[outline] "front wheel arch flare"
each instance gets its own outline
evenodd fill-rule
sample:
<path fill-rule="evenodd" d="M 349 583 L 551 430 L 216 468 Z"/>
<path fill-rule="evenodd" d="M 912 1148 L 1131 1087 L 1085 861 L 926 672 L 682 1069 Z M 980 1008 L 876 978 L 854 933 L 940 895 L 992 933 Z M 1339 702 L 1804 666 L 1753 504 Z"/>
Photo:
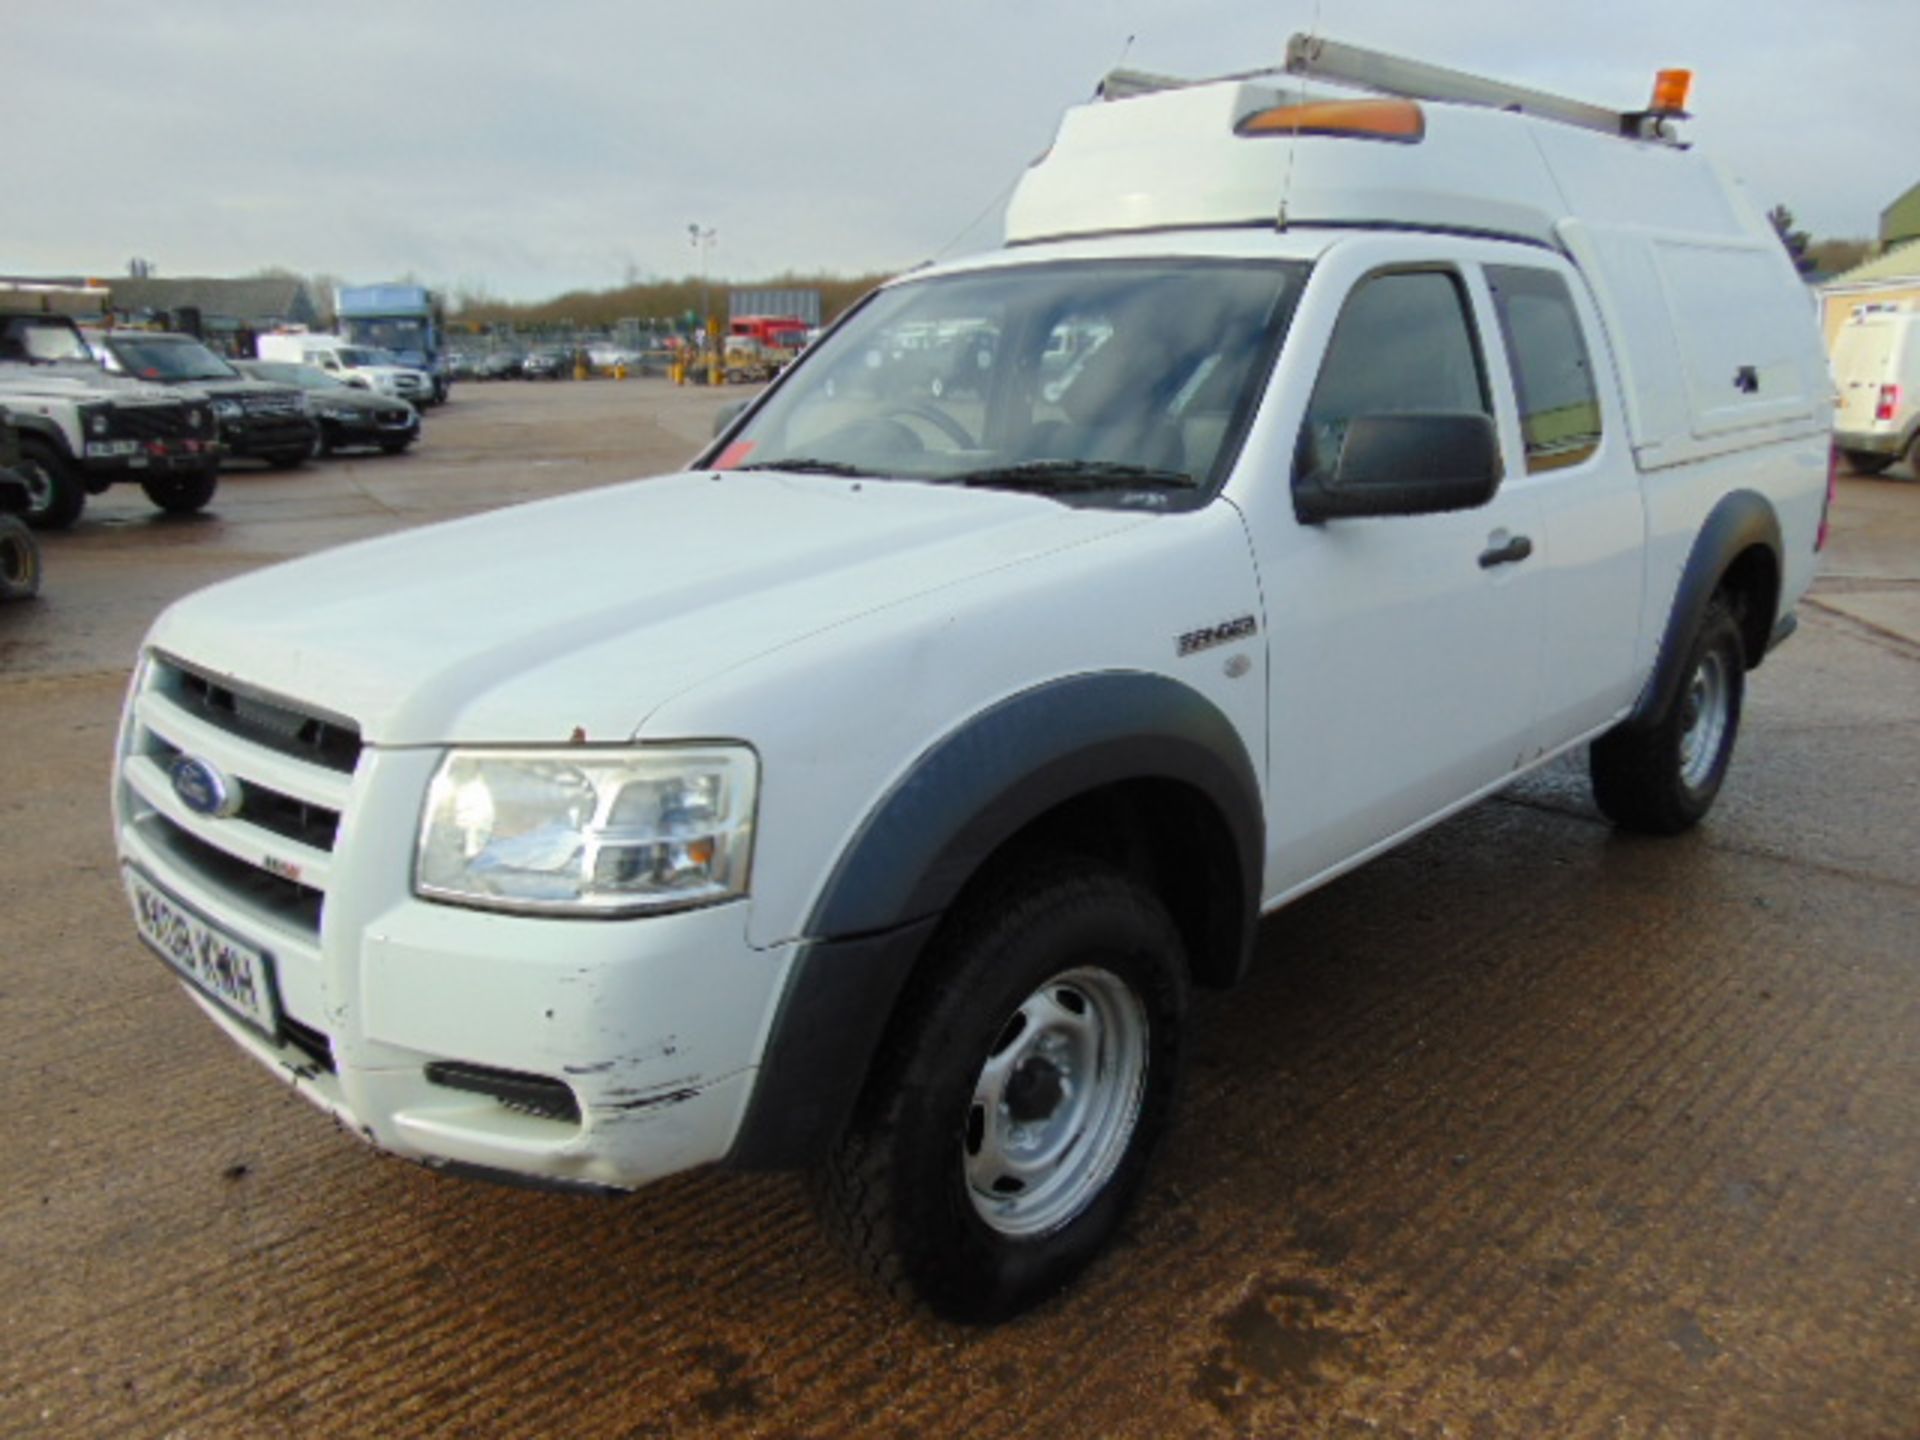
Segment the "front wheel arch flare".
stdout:
<path fill-rule="evenodd" d="M 1210 887 L 1197 925 L 1211 954 L 1186 946 L 1198 981 L 1229 984 L 1244 971 L 1255 928 L 1265 841 L 1257 774 L 1230 720 L 1203 695 L 1166 677 L 1134 672 L 1110 672 L 1055 681 L 1011 697 L 968 721 L 929 748 L 877 805 L 842 856 L 816 904 L 772 1022 L 752 1095 L 728 1161 L 738 1168 L 783 1170 L 822 1159 L 851 1116 L 903 990 L 950 905 L 995 862 L 1028 854 L 1019 841 L 1051 838 L 1049 822 L 1102 797 L 1182 796 L 1181 803 L 1152 813 L 1178 817 L 1194 835 L 1202 814 L 1222 842 L 1211 848 Z"/>
<path fill-rule="evenodd" d="M 1260 785 L 1251 760 L 1232 722 L 1205 696 L 1178 681 L 1142 672 L 1105 672 L 1053 681 L 1008 698 L 974 717 L 932 745 L 877 805 L 842 855 L 814 906 L 805 933 L 821 939 L 874 933 L 943 912 L 987 861 L 1018 833 L 1063 804 L 1114 785 L 1146 780 L 1180 783 L 1205 796 L 1231 833 L 1245 924 L 1234 938 L 1237 974 L 1257 905 L 1265 843 Z"/>

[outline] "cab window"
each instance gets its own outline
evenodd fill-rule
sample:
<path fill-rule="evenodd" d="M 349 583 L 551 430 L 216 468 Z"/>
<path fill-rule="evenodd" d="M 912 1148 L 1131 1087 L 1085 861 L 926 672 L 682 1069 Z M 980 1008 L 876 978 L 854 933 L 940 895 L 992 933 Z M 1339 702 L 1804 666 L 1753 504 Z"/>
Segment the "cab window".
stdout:
<path fill-rule="evenodd" d="M 1358 416 L 1403 413 L 1491 413 L 1480 353 L 1466 295 L 1456 274 L 1438 269 L 1388 272 L 1363 280 L 1350 295 L 1337 322 L 1307 410 L 1298 445 L 1295 474 L 1302 479 L 1327 480 L 1334 474 L 1349 422 Z"/>
<path fill-rule="evenodd" d="M 1560 275 L 1529 267 L 1490 266 L 1485 268 L 1515 384 L 1527 465 L 1529 473 L 1577 465 L 1595 453 L 1601 436 L 1601 419 L 1590 358 L 1569 290 Z"/>

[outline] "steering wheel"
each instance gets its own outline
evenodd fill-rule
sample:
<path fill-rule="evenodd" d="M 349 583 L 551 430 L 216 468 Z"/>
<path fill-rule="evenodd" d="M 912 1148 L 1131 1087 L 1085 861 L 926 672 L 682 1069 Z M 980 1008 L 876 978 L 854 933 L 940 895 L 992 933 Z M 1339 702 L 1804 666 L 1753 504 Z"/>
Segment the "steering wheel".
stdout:
<path fill-rule="evenodd" d="M 891 421 L 896 417 L 909 417 L 922 420 L 940 432 L 960 449 L 972 449 L 976 447 L 973 437 L 952 417 L 936 407 L 919 403 L 909 402 L 892 407 L 880 419 Z"/>

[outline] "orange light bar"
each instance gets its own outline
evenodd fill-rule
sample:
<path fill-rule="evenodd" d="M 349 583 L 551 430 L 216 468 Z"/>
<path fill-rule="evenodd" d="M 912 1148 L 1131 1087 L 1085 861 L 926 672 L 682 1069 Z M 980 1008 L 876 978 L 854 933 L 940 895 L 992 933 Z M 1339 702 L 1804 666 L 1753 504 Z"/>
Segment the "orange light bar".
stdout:
<path fill-rule="evenodd" d="M 1670 69 L 1657 72 L 1649 111 L 1655 114 L 1685 116 L 1693 75 L 1689 69 Z"/>
<path fill-rule="evenodd" d="M 1424 114 L 1419 105 L 1408 99 L 1388 99 L 1316 102 L 1272 107 L 1245 118 L 1235 128 L 1241 136 L 1310 135 L 1384 140 L 1402 143 L 1417 143 L 1424 137 Z"/>

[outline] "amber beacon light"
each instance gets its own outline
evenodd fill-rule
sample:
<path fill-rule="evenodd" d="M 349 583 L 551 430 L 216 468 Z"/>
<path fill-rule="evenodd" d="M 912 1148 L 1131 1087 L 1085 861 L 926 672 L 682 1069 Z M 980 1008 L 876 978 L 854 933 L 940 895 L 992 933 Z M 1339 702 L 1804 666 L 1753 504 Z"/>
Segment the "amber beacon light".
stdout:
<path fill-rule="evenodd" d="M 1652 114 L 1684 117 L 1694 73 L 1686 69 L 1667 69 L 1657 72 L 1649 109 Z"/>

